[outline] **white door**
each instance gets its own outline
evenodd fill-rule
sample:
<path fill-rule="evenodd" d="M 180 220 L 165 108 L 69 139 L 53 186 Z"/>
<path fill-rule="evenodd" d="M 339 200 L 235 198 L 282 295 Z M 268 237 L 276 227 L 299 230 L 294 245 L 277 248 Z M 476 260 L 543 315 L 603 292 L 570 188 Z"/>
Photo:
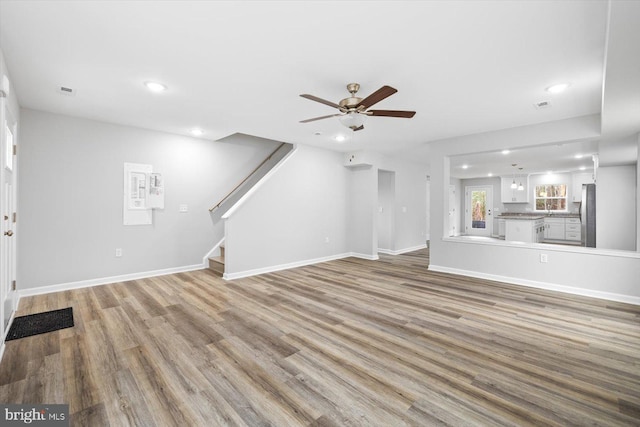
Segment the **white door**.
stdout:
<path fill-rule="evenodd" d="M 2 319 L 2 336 L 4 337 L 8 323 L 16 307 L 15 275 L 16 269 L 16 234 L 16 196 L 15 175 L 17 163 L 15 157 L 17 140 L 16 136 L 17 126 L 15 121 L 6 106 L 6 99 L 3 98 L 1 104 L 3 118 L 0 133 L 2 151 L 0 155 L 1 163 L 1 172 L 0 201 L 1 205 L 0 214 L 0 312 Z"/>
<path fill-rule="evenodd" d="M 493 203 L 492 196 L 493 187 L 489 186 L 469 186 L 465 188 L 465 233 L 469 235 L 487 236 L 488 237 L 492 235 L 493 224 L 492 207 Z"/>

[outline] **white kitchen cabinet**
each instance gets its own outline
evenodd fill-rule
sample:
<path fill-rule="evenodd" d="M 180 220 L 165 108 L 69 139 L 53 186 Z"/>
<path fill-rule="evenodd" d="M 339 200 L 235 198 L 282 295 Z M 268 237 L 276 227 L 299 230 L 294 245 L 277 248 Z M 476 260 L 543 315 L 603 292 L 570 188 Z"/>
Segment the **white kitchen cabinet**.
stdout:
<path fill-rule="evenodd" d="M 511 176 L 505 176 L 501 177 L 501 199 L 502 203 L 528 203 L 530 198 L 529 181 L 529 175 L 513 175 Z M 511 186 L 514 180 L 518 186 L 522 184 L 524 190 L 512 189 Z"/>
<path fill-rule="evenodd" d="M 546 217 L 544 220 L 544 224 L 545 228 L 544 233 L 544 240 L 565 240 L 565 218 L 554 218 Z"/>
<path fill-rule="evenodd" d="M 529 243 L 538 243 L 543 240 L 544 232 L 544 221 L 541 217 L 536 219 L 507 219 L 505 226 L 505 241 L 513 241 Z"/>
<path fill-rule="evenodd" d="M 565 218 L 565 240 L 574 241 L 581 241 L 581 224 L 579 218 Z"/>
<path fill-rule="evenodd" d="M 582 192 L 582 184 L 589 184 L 593 183 L 593 176 L 591 172 L 581 172 L 572 174 L 572 189 L 571 198 L 572 202 L 581 202 Z"/>

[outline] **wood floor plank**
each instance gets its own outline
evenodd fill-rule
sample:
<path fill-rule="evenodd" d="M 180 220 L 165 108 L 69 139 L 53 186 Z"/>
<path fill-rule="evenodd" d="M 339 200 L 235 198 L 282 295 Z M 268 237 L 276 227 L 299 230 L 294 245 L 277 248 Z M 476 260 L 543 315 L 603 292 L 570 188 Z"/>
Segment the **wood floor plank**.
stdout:
<path fill-rule="evenodd" d="M 0 370 L 0 401 L 10 403 L 69 403 L 72 425 L 151 426 L 435 426 L 640 426 L 640 307 L 632 305 L 429 271 L 427 249 L 397 256 L 381 255 L 378 261 L 349 258 L 231 281 L 202 270 L 22 298 L 17 316 L 73 306 L 75 327 L 7 342 Z"/>

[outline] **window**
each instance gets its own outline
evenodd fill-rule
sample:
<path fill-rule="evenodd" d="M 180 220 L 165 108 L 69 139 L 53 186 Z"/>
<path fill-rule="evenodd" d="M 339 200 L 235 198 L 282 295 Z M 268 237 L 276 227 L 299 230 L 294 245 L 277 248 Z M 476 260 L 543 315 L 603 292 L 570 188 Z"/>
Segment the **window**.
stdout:
<path fill-rule="evenodd" d="M 546 185 L 537 185 L 535 188 L 535 211 L 566 211 L 567 207 L 567 195 L 566 184 L 548 184 Z"/>

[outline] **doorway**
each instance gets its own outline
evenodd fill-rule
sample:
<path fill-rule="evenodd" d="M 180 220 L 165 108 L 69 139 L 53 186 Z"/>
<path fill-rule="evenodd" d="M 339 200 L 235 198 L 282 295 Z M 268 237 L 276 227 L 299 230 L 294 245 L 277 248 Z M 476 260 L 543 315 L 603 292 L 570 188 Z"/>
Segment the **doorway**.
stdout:
<path fill-rule="evenodd" d="M 378 207 L 377 224 L 378 246 L 378 251 L 384 253 L 393 253 L 395 247 L 395 171 L 378 170 Z"/>
<path fill-rule="evenodd" d="M 467 186 L 465 189 L 465 234 L 471 235 L 491 237 L 493 229 L 493 218 L 492 214 L 493 198 L 493 188 L 490 186 Z"/>

